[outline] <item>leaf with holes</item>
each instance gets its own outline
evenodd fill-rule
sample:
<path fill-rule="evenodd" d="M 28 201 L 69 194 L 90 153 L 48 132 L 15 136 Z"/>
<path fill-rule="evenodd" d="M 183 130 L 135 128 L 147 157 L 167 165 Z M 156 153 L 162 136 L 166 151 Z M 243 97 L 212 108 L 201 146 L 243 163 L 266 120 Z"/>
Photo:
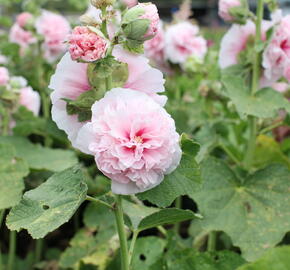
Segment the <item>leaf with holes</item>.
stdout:
<path fill-rule="evenodd" d="M 218 159 L 211 158 L 202 163 L 202 172 L 203 184 L 201 190 L 195 193 L 195 200 L 197 203 L 200 211 L 204 218 L 201 222 L 201 224 L 205 230 L 220 230 L 226 232 L 231 238 L 234 245 L 240 247 L 243 255 L 247 260 L 252 261 L 260 257 L 269 248 L 273 247 L 281 241 L 286 232 L 290 231 L 290 199 L 289 195 L 290 187 L 290 171 L 284 166 L 279 164 L 271 165 L 257 172 L 245 179 L 240 180 L 226 164 Z"/>
<path fill-rule="evenodd" d="M 155 188 L 145 192 L 138 194 L 138 197 L 143 200 L 147 200 L 156 205 L 160 207 L 166 207 L 170 205 L 176 198 L 182 195 L 189 195 L 191 198 L 194 193 L 200 186 L 201 182 L 200 175 L 200 169 L 195 159 L 195 157 L 199 149 L 199 145 L 191 140 L 186 137 L 188 136 L 184 135 L 181 138 L 182 152 L 183 150 L 182 158 L 179 166 L 174 172 L 169 175 L 165 176 L 163 182 Z"/>
<path fill-rule="evenodd" d="M 132 270 L 150 270 L 150 267 L 160 259 L 161 259 L 163 255 L 163 251 L 166 245 L 166 241 L 163 239 L 156 237 L 152 236 L 148 236 L 150 237 L 145 237 L 137 239 L 134 250 L 132 258 L 132 267 L 131 265 Z"/>
<path fill-rule="evenodd" d="M 23 198 L 18 205 L 12 208 L 7 218 L 7 225 L 10 230 L 17 230 L 26 229 L 34 239 L 42 238 L 47 234 L 60 226 L 69 220 L 86 197 L 87 187 L 84 181 L 84 177 L 82 172 L 78 166 L 76 166 L 55 174 L 52 176 L 44 183 L 35 189 L 27 192 L 24 194 Z"/>
<path fill-rule="evenodd" d="M 241 116 L 252 115 L 261 118 L 268 118 L 275 117 L 280 109 L 284 109 L 290 114 L 290 102 L 280 93 L 270 88 L 264 88 L 257 91 L 252 97 L 244 79 L 241 75 L 243 71 L 239 66 L 234 66 L 223 70 L 222 77 L 222 81 L 226 89 L 227 96 L 229 97 L 236 107 L 237 110 Z"/>
<path fill-rule="evenodd" d="M 268 250 L 263 257 L 262 257 L 257 261 L 240 267 L 236 270 L 289 270 L 290 266 L 290 256 L 289 258 L 290 250 L 290 246 L 281 246 L 283 247 L 278 247 Z"/>
<path fill-rule="evenodd" d="M 7 143 L 11 144 L 15 147 L 16 153 L 16 157 L 21 158 L 26 161 L 31 169 L 40 170 L 48 170 L 54 172 L 61 171 L 70 167 L 76 164 L 78 160 L 74 152 L 69 150 L 52 149 L 44 147 L 40 145 L 31 143 L 29 140 L 23 137 L 10 136 L 8 137 L 0 137 L 0 143 L 6 144 Z"/>
<path fill-rule="evenodd" d="M 15 150 L 13 145 L 7 144 L 0 144 L 0 210 L 3 209 L 9 208 L 18 204 L 21 199 L 24 188 L 24 184 L 23 179 L 29 172 L 27 163 L 21 159 L 16 158 Z"/>

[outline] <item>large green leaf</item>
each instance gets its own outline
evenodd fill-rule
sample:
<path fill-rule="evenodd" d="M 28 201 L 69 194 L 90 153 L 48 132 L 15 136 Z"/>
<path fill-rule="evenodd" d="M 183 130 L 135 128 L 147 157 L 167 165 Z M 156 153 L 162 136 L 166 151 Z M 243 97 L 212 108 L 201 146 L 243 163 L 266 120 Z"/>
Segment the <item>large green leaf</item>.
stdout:
<path fill-rule="evenodd" d="M 13 146 L 9 144 L 4 145 L 0 143 L 0 209 L 4 209 L 9 208 L 17 204 L 21 199 L 24 188 L 24 184 L 23 179 L 29 172 L 28 167 L 26 162 L 21 159 L 17 158 L 16 159 L 15 150 Z"/>
<path fill-rule="evenodd" d="M 210 253 L 199 253 L 191 249 L 182 249 L 184 250 L 179 250 L 171 252 L 170 251 L 166 257 L 167 265 L 167 270 L 233 270 L 244 263 L 244 261 L 241 256 L 233 252 L 227 251 L 216 252 Z"/>
<path fill-rule="evenodd" d="M 135 246 L 135 247 L 132 258 L 132 267 L 131 265 L 132 270 L 150 270 L 150 267 L 163 256 L 164 249 L 167 242 L 163 239 L 158 238 L 158 237 L 151 236 L 149 237 L 145 237 L 137 239 Z"/>
<path fill-rule="evenodd" d="M 162 183 L 153 189 L 150 190 L 143 193 L 138 194 L 138 197 L 143 200 L 147 200 L 156 205 L 160 207 L 166 207 L 170 205 L 176 198 L 182 195 L 187 195 L 192 196 L 199 187 L 201 182 L 200 177 L 200 169 L 195 159 L 195 157 L 199 149 L 199 145 L 191 140 L 189 140 L 184 134 L 181 139 L 182 149 L 183 152 L 181 162 L 178 168 L 174 172 L 167 176 L 166 176 Z"/>
<path fill-rule="evenodd" d="M 264 256 L 257 261 L 240 267 L 236 270 L 289 270 L 290 268 L 290 246 L 281 246 L 283 247 L 278 247 L 271 249 L 266 252 Z"/>
<path fill-rule="evenodd" d="M 222 81 L 226 89 L 227 96 L 229 97 L 236 107 L 237 110 L 241 116 L 252 115 L 261 118 L 268 118 L 275 117 L 280 109 L 284 109 L 290 114 L 290 102 L 280 93 L 270 88 L 264 88 L 258 91 L 252 96 L 250 92 L 242 75 L 243 70 L 241 70 L 239 66 L 234 66 L 224 70 L 222 73 Z"/>
<path fill-rule="evenodd" d="M 69 220 L 86 197 L 87 187 L 85 183 L 84 184 L 83 174 L 79 167 L 74 167 L 55 174 L 44 183 L 35 189 L 25 193 L 20 203 L 11 210 L 7 218 L 7 225 L 10 230 L 17 230 L 26 229 L 31 235 L 35 239 L 44 237 L 48 233 L 56 229 Z"/>
<path fill-rule="evenodd" d="M 28 164 L 31 169 L 40 170 L 48 170 L 54 172 L 58 172 L 68 168 L 74 165 L 78 162 L 77 158 L 74 152 L 69 150 L 52 149 L 43 147 L 43 146 L 37 144 L 33 144 L 24 137 L 10 136 L 8 137 L 0 137 L 0 143 L 4 144 L 9 143 L 15 147 L 16 151 L 16 156 L 21 158 L 25 160 Z"/>
<path fill-rule="evenodd" d="M 176 209 L 172 208 L 168 209 L 162 209 L 150 207 L 145 206 L 132 203 L 128 201 L 124 200 L 123 202 L 123 206 L 125 214 L 129 217 L 130 221 L 130 227 L 134 230 L 142 231 L 147 229 L 156 227 L 162 225 L 169 224 L 173 224 L 184 221 L 196 218 L 199 218 L 199 216 L 194 214 L 192 211 L 188 210 Z"/>
<path fill-rule="evenodd" d="M 233 244 L 240 247 L 245 258 L 251 261 L 256 259 L 264 253 L 267 249 L 272 247 L 281 241 L 286 232 L 290 231 L 290 199 L 289 195 L 290 185 L 290 171 L 282 165 L 278 164 L 271 165 L 264 169 L 257 172 L 246 179 L 240 180 L 226 164 L 218 159 L 210 158 L 203 163 L 202 170 L 203 185 L 200 191 L 196 192 L 194 196 L 200 211 L 204 218 L 201 222 L 204 230 L 220 230 L 225 232 L 231 237 Z"/>

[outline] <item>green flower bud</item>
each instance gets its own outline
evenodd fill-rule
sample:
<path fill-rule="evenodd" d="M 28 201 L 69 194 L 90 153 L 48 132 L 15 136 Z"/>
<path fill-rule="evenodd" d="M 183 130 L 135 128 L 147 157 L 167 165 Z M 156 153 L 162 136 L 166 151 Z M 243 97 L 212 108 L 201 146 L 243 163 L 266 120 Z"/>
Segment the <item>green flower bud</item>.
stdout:
<path fill-rule="evenodd" d="M 101 8 L 113 5 L 115 2 L 115 0 L 91 0 L 91 4 L 95 7 L 99 9 L 101 9 Z"/>

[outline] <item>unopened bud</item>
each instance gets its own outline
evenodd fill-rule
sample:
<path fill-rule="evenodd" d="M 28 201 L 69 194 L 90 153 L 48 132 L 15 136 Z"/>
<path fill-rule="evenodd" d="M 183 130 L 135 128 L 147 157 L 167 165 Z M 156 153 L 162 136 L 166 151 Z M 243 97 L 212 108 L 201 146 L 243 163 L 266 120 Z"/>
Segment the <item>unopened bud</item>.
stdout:
<path fill-rule="evenodd" d="M 113 5 L 115 2 L 115 0 L 91 0 L 91 4 L 95 7 L 101 9 L 101 8 Z"/>

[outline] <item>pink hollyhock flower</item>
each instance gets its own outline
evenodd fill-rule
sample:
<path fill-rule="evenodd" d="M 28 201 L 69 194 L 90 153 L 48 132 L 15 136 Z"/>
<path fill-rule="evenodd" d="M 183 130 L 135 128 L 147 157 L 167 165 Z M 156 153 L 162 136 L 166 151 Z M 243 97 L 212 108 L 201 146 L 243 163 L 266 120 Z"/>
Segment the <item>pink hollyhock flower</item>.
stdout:
<path fill-rule="evenodd" d="M 77 134 L 79 130 L 84 124 L 84 123 L 79 122 L 76 115 L 68 115 L 66 109 L 66 103 L 63 98 L 74 100 L 78 98 L 80 94 L 91 89 L 87 75 L 87 68 L 88 64 L 84 63 L 80 63 L 72 60 L 68 52 L 61 60 L 57 66 L 55 74 L 52 77 L 49 87 L 55 91 L 51 94 L 52 106 L 52 117 L 60 129 L 64 130 L 68 135 L 68 137 L 72 143 L 74 145 Z M 116 46 L 113 51 L 113 55 L 120 61 L 128 64 L 129 76 L 127 81 L 123 87 L 146 93 L 151 96 L 164 105 L 166 102 L 166 97 L 157 95 L 157 93 L 165 91 L 163 75 L 160 71 L 151 67 L 148 63 L 148 59 L 142 56 L 130 53 L 124 50 L 120 46 Z"/>
<path fill-rule="evenodd" d="M 10 42 L 18 44 L 22 49 L 28 48 L 27 47 L 31 44 L 36 43 L 37 39 L 36 38 L 33 34 L 32 32 L 24 30 L 24 29 L 17 24 L 14 24 L 11 28 L 10 30 L 9 37 Z"/>
<path fill-rule="evenodd" d="M 194 56 L 202 60 L 207 52 L 207 41 L 203 37 L 199 36 L 198 37 L 199 29 L 197 26 L 192 24 L 188 22 L 183 22 L 176 24 L 169 27 L 168 28 L 165 35 L 165 55 L 166 59 L 167 59 L 173 63 L 177 64 L 181 64 L 185 62 L 189 56 Z"/>
<path fill-rule="evenodd" d="M 121 0 L 121 2 L 129 8 L 130 8 L 138 4 L 138 1 L 136 0 Z"/>
<path fill-rule="evenodd" d="M 16 19 L 17 24 L 21 27 L 24 28 L 27 23 L 33 18 L 33 15 L 32 14 L 27 12 L 22 12 L 24 13 L 19 14 Z"/>
<path fill-rule="evenodd" d="M 277 82 L 273 84 L 272 87 L 275 90 L 282 93 L 286 92 L 289 88 L 290 90 L 290 85 L 288 83 L 282 82 Z"/>
<path fill-rule="evenodd" d="M 2 67 L 0 67 L 0 86 L 6 85 L 9 81 L 9 73 L 7 69 L 8 68 Z"/>
<path fill-rule="evenodd" d="M 234 19 L 230 14 L 230 10 L 231 8 L 241 6 L 241 4 L 240 0 L 219 0 L 219 16 L 226 21 L 232 21 Z"/>
<path fill-rule="evenodd" d="M 105 97 L 95 103 L 92 107 L 92 120 L 83 126 L 78 135 L 77 142 L 78 148 L 82 151 L 89 154 L 94 155 L 97 166 L 104 174 L 112 180 L 112 191 L 117 194 L 133 194 L 145 191 L 154 187 L 161 183 L 165 175 L 170 173 L 175 170 L 179 163 L 181 158 L 181 150 L 179 144 L 179 136 L 176 131 L 174 121 L 166 111 L 152 99 L 143 93 L 134 91 L 129 89 L 116 88 L 106 93 Z"/>
<path fill-rule="evenodd" d="M 145 55 L 150 59 L 157 63 L 163 64 L 164 60 L 165 38 L 165 33 L 162 26 L 162 23 L 161 20 L 158 26 L 158 30 L 156 34 L 152 39 L 145 41 L 144 46 L 145 51 Z"/>
<path fill-rule="evenodd" d="M 142 16 L 138 17 L 141 19 L 148 19 L 150 22 L 149 28 L 144 36 L 144 38 L 148 38 L 153 37 L 155 36 L 158 30 L 159 20 L 159 16 L 158 11 L 156 5 L 155 5 L 151 3 L 141 3 L 137 5 L 136 8 L 142 8 L 146 11 L 145 12 Z"/>
<path fill-rule="evenodd" d="M 73 60 L 82 60 L 88 62 L 92 62 L 100 59 L 105 57 L 107 50 L 109 46 L 109 42 L 102 36 L 92 31 L 88 27 L 82 26 L 77 26 L 69 36 L 68 40 L 69 44 L 69 51 Z"/>
<path fill-rule="evenodd" d="M 40 107 L 40 97 L 38 92 L 34 91 L 33 90 L 31 87 L 25 87 L 20 90 L 20 98 L 19 103 L 24 106 L 29 110 L 33 112 L 36 117 L 39 113 Z"/>
<path fill-rule="evenodd" d="M 44 38 L 44 43 L 43 47 L 45 52 L 44 57 L 50 62 L 55 61 L 61 54 L 65 52 L 66 48 L 66 44 L 64 43 L 69 33 L 71 28 L 69 23 L 63 16 L 47 11 L 43 11 L 41 15 L 37 20 L 35 26 L 38 34 L 42 35 Z"/>
<path fill-rule="evenodd" d="M 290 14 L 281 19 L 280 24 L 276 28 L 270 43 L 265 50 L 263 54 L 263 66 L 265 69 L 265 75 L 267 79 L 276 81 L 283 76 L 289 80 L 290 80 L 290 67 L 289 69 L 290 61 Z"/>
<path fill-rule="evenodd" d="M 221 47 L 219 55 L 219 64 L 222 69 L 226 68 L 230 66 L 238 63 L 238 57 L 241 52 L 246 49 L 247 44 L 250 38 L 254 37 L 256 29 L 255 25 L 252 21 L 248 21 L 245 25 L 233 25 L 225 35 L 221 42 Z M 272 23 L 268 21 L 263 21 L 262 25 L 263 41 L 266 37 L 266 32 L 272 25 Z"/>

